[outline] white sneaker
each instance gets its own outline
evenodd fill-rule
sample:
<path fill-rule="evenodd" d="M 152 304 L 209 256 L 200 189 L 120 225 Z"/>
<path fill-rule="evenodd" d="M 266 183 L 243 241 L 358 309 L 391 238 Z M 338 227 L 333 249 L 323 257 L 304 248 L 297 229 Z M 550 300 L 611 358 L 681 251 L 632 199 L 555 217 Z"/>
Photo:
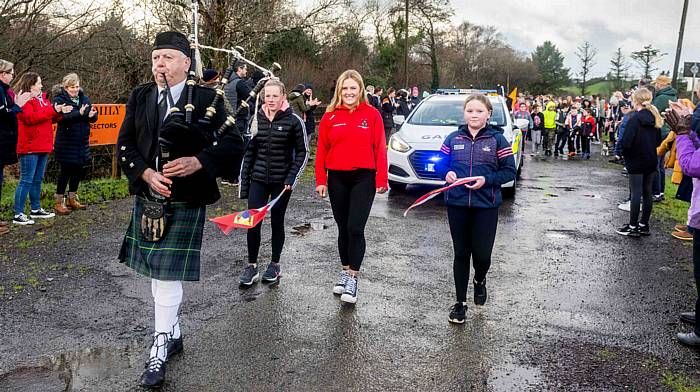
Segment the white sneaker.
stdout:
<path fill-rule="evenodd" d="M 27 217 L 24 213 L 20 213 L 20 214 L 14 216 L 12 223 L 14 224 L 23 225 L 31 225 L 35 223 L 35 222 Z"/>
<path fill-rule="evenodd" d="M 631 202 L 629 201 L 622 203 L 618 205 L 618 208 L 621 210 L 628 212 L 631 210 L 630 206 Z"/>
<path fill-rule="evenodd" d="M 631 203 L 632 202 L 628 201 L 618 205 L 618 208 L 621 210 L 628 212 L 631 210 Z M 640 212 L 642 209 L 642 203 L 640 203 Z"/>
<path fill-rule="evenodd" d="M 37 210 L 32 210 L 30 213 L 30 218 L 35 219 L 42 219 L 51 218 L 55 217 L 55 213 L 51 213 L 46 211 L 42 208 L 41 208 Z"/>

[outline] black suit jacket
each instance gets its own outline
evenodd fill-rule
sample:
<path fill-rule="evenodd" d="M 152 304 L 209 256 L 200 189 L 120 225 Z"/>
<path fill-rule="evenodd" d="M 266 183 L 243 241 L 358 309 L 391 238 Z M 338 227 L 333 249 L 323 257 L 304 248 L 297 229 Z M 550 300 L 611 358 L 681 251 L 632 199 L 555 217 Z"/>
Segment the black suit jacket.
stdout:
<path fill-rule="evenodd" d="M 147 167 L 156 170 L 155 159 L 158 150 L 157 105 L 158 92 L 156 83 L 151 82 L 134 88 L 127 103 L 125 118 L 119 133 L 117 144 L 119 162 L 129 181 L 129 190 L 132 195 L 144 195 L 148 193 L 148 184 L 140 178 Z M 193 205 L 204 205 L 211 204 L 221 198 L 215 178 L 232 168 L 240 168 L 243 152 L 243 139 L 237 131 L 230 130 L 226 134 L 194 155 L 201 163 L 203 168 L 189 176 L 172 178 L 173 182 L 171 200 L 188 202 Z M 195 86 L 193 97 L 194 109 L 191 122 L 211 134 L 219 128 L 227 118 L 222 100 L 218 103 L 215 115 L 209 125 L 198 123 L 204 116 L 206 108 L 210 105 L 215 95 L 215 91 L 209 87 Z M 187 91 L 186 85 L 176 106 L 184 113 Z M 201 137 L 193 135 L 193 141 Z"/>

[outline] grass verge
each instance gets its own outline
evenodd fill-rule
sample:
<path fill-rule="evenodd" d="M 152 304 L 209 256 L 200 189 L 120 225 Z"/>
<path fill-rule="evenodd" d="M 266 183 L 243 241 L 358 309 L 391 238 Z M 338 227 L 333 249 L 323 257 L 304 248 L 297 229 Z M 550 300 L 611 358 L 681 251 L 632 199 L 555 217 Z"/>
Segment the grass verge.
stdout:
<path fill-rule="evenodd" d="M 106 201 L 124 198 L 129 195 L 127 180 L 123 178 L 117 179 L 106 178 L 86 181 L 81 182 L 78 193 L 81 202 L 89 204 L 101 203 Z M 0 201 L 0 214 L 5 215 L 11 213 L 14 203 L 14 195 L 18 184 L 18 180 L 7 180 L 3 185 Z M 50 210 L 54 203 L 54 195 L 56 191 L 56 185 L 52 183 L 43 183 L 41 191 L 41 206 Z"/>

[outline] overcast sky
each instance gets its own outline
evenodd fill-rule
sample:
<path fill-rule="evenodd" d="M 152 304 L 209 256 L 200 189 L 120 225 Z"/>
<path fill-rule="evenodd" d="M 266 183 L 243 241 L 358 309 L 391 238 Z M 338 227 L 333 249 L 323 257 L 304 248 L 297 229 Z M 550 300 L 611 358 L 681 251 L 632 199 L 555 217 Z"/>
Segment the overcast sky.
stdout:
<path fill-rule="evenodd" d="M 495 26 L 506 38 L 515 49 L 532 52 L 536 46 L 547 40 L 553 41 L 565 57 L 565 64 L 575 74 L 580 71 L 580 64 L 575 55 L 576 47 L 586 40 L 598 49 L 597 64 L 593 70 L 593 76 L 604 76 L 610 68 L 609 62 L 618 46 L 627 56 L 649 44 L 668 53 L 659 64 L 659 70 L 672 70 L 683 4 L 683 0 L 592 0 L 574 1 L 552 0 L 547 1 L 505 0 L 451 0 L 456 14 L 453 21 L 457 24 L 464 20 L 478 24 Z M 690 0 L 687 14 L 681 64 L 685 61 L 700 61 L 700 1 Z M 631 71 L 638 75 L 642 72 L 634 65 Z"/>

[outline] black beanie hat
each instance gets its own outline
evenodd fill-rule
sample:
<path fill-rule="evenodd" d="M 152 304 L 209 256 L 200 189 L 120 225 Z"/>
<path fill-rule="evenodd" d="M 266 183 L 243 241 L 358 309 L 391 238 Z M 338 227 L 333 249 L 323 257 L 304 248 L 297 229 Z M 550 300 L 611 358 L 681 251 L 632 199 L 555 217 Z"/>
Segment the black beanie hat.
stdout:
<path fill-rule="evenodd" d="M 156 35 L 152 50 L 163 49 L 173 49 L 181 51 L 185 56 L 190 57 L 190 43 L 186 36 L 181 33 L 173 31 L 168 31 L 166 32 L 161 32 Z"/>

